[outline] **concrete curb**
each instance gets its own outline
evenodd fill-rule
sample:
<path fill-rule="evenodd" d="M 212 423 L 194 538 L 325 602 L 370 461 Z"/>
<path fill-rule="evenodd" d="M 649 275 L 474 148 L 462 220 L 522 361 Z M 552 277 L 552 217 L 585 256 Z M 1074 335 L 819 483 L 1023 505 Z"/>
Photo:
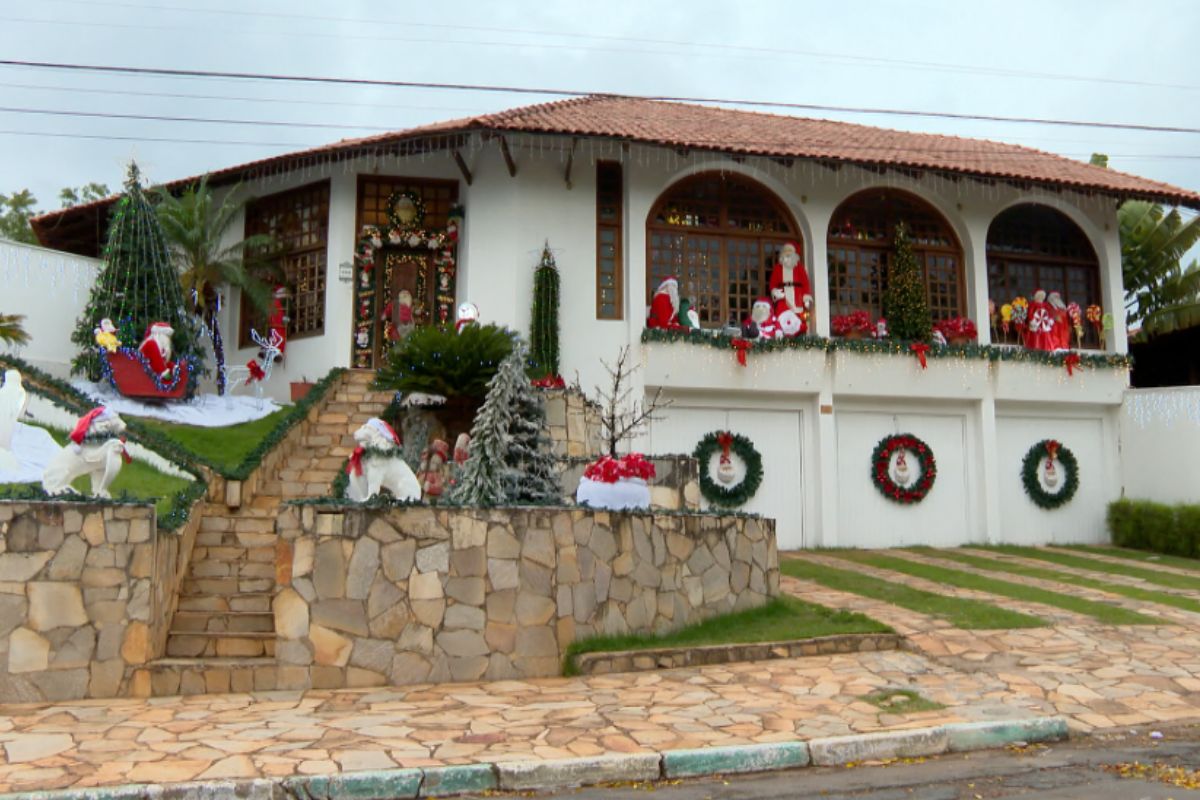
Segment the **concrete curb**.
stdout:
<path fill-rule="evenodd" d="M 0 794 L 0 800 L 180 800 L 197 797 L 206 800 L 316 800 L 383 800 L 449 796 L 462 793 L 501 790 L 547 790 L 620 781 L 641 781 L 784 770 L 812 765 L 835 766 L 858 761 L 934 755 L 1000 747 L 1017 742 L 1033 743 L 1066 739 L 1069 731 L 1064 717 L 1041 717 L 1016 720 L 954 723 L 933 727 L 799 741 L 614 755 L 572 759 L 489 763 L 453 766 L 364 771 L 324 776 L 295 776 L 287 778 L 137 785 Z"/>

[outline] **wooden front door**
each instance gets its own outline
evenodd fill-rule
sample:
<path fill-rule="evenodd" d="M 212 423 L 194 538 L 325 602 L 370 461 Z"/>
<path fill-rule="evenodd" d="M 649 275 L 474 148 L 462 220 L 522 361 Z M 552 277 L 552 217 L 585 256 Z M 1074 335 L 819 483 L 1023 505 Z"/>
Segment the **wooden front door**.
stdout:
<path fill-rule="evenodd" d="M 376 267 L 382 277 L 381 291 L 376 294 L 377 303 L 374 362 L 373 366 L 380 366 L 390 348 L 416 326 L 430 324 L 434 321 L 435 273 L 432 253 L 420 250 L 384 249 L 377 258 Z"/>

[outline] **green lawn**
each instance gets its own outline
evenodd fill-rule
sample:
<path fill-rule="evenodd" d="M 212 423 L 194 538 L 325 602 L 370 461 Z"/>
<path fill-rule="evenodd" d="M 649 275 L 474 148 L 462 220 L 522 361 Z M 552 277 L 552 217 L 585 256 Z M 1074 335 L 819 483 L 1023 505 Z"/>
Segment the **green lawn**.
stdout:
<path fill-rule="evenodd" d="M 856 572 L 836 569 L 799 559 L 781 559 L 781 572 L 794 577 L 810 580 L 832 589 L 868 597 L 941 619 L 961 629 L 1003 629 L 1041 627 L 1049 624 L 1038 617 L 1008 610 L 983 602 L 954 598 L 915 589 L 900 584 L 887 582 Z"/>
<path fill-rule="evenodd" d="M 940 550 L 924 547 L 915 547 L 909 549 L 927 556 L 945 559 L 982 569 L 1009 573 L 1027 577 L 1070 584 L 1103 591 L 1141 601 L 1151 602 L 1200 613 L 1200 600 L 1178 595 L 1118 584 L 1062 572 L 967 554 L 952 550 Z"/>
<path fill-rule="evenodd" d="M 138 418 L 141 424 L 173 440 L 189 453 L 219 465 L 228 470 L 232 470 L 239 466 L 267 435 L 277 427 L 280 421 L 291 409 L 283 408 L 261 419 L 225 427 L 204 427 L 176 424 L 148 418 Z"/>
<path fill-rule="evenodd" d="M 574 642 L 568 648 L 564 658 L 564 674 L 574 674 L 574 656 L 585 653 L 724 644 L 741 644 L 804 639 L 837 634 L 892 632 L 889 627 L 858 613 L 830 609 L 782 595 L 759 608 L 718 616 L 668 634 L 634 634 L 588 638 Z"/>
<path fill-rule="evenodd" d="M 1111 547 L 1080 545 L 1069 545 L 1064 548 L 1087 554 L 1106 556 L 1141 562 L 1171 566 L 1200 572 L 1200 560 L 1184 557 L 1144 551 Z"/>
<path fill-rule="evenodd" d="M 1084 556 L 1047 551 L 1042 548 L 998 545 L 981 548 L 1007 554 L 1098 572 L 1138 578 L 1152 584 L 1185 590 L 1200 591 L 1200 576 L 1188 576 L 1142 568 L 1133 565 L 1115 564 Z"/>
<path fill-rule="evenodd" d="M 1106 624 L 1169 624 L 1164 621 L 1119 607 L 1046 590 L 951 569 L 918 563 L 901 558 L 863 551 L 829 551 L 830 555 L 853 562 L 903 573 L 938 583 L 1056 607 L 1091 617 Z"/>

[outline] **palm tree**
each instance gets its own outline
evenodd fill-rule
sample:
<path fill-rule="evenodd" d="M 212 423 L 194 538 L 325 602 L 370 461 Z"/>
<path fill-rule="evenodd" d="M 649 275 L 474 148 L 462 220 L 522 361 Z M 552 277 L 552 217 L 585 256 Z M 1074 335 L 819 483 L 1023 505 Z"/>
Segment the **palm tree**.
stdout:
<path fill-rule="evenodd" d="M 19 345 L 26 344 L 30 338 L 28 333 L 24 329 L 21 322 L 25 319 L 24 315 L 0 313 L 0 340 L 6 343 Z"/>
<path fill-rule="evenodd" d="M 271 290 L 268 284 L 255 275 L 255 268 L 263 264 L 274 241 L 269 235 L 255 235 L 227 245 L 225 234 L 243 209 L 245 201 L 235 201 L 236 187 L 227 193 L 219 205 L 215 202 L 206 177 L 177 196 L 162 189 L 158 190 L 158 215 L 185 292 L 191 299 L 193 313 L 200 317 L 211 333 L 217 367 L 218 394 L 225 392 L 225 354 L 219 327 L 219 310 L 224 286 L 237 287 L 256 309 L 267 315 L 271 306 Z"/>
<path fill-rule="evenodd" d="M 1200 215 L 1185 221 L 1177 208 L 1168 212 L 1158 204 L 1141 201 L 1127 201 L 1118 211 L 1127 317 L 1133 321 L 1140 321 L 1142 331 L 1149 337 L 1200 324 L 1200 264 L 1194 261 L 1186 267 L 1180 262 L 1184 255 L 1200 241 Z"/>

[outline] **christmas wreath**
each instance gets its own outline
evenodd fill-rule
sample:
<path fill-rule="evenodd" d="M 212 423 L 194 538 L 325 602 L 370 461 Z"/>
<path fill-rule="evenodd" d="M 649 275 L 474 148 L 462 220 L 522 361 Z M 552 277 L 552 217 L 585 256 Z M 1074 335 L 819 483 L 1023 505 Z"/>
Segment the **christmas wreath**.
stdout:
<path fill-rule="evenodd" d="M 898 434 L 883 438 L 875 447 L 871 461 L 871 477 L 874 484 L 886 498 L 902 504 L 911 504 L 919 502 L 927 495 L 934 483 L 937 473 L 936 462 L 931 448 L 922 440 L 910 434 Z M 909 462 L 909 454 L 914 454 L 919 462 L 919 469 L 915 470 Z"/>
<path fill-rule="evenodd" d="M 1022 481 L 1026 492 L 1036 505 L 1047 510 L 1060 507 L 1069 501 L 1078 489 L 1078 463 L 1072 452 L 1056 440 L 1048 439 L 1034 444 L 1025 456 L 1022 465 Z"/>
<path fill-rule="evenodd" d="M 751 441 L 743 435 L 722 431 L 714 431 L 704 436 L 692 452 L 699 465 L 701 493 L 711 504 L 730 507 L 739 506 L 749 501 L 757 492 L 763 477 L 762 457 Z"/>

